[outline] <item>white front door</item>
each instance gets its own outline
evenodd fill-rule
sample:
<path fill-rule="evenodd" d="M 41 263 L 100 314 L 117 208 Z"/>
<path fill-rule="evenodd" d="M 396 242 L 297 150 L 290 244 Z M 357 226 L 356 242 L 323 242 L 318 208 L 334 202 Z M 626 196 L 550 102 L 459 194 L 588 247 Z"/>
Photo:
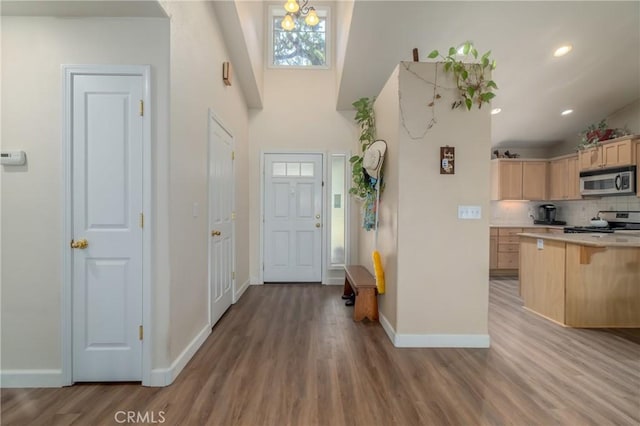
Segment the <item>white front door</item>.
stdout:
<path fill-rule="evenodd" d="M 142 344 L 140 335 L 142 322 L 142 241 L 141 214 L 143 210 L 142 192 L 143 136 L 143 118 L 140 114 L 140 103 L 143 98 L 143 77 L 131 75 L 97 75 L 75 75 L 72 84 L 71 112 L 72 180 L 72 306 L 73 328 L 72 381 L 138 381 L 142 379 Z"/>
<path fill-rule="evenodd" d="M 233 192 L 234 188 L 233 173 L 233 139 L 230 133 L 220 125 L 210 111 L 209 118 L 209 227 L 210 231 L 209 256 L 209 272 L 211 305 L 211 325 L 213 326 L 230 306 L 232 302 L 234 274 L 233 270 L 234 260 L 233 252 L 234 248 L 233 223 Z"/>
<path fill-rule="evenodd" d="M 264 267 L 263 282 L 321 282 L 322 216 L 322 154 L 266 154 L 264 158 Z"/>

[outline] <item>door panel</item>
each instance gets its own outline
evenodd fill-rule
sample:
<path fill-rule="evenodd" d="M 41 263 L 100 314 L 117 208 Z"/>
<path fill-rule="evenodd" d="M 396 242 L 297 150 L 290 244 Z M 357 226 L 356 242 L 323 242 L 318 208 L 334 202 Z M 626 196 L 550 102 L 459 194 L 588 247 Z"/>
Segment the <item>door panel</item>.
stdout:
<path fill-rule="evenodd" d="M 72 194 L 73 240 L 87 239 L 88 245 L 85 249 L 77 248 L 72 251 L 73 381 L 139 381 L 142 377 L 142 343 L 139 337 L 139 328 L 142 324 L 142 230 L 137 220 L 142 211 L 142 164 L 143 118 L 137 112 L 137 105 L 143 97 L 143 78 L 139 76 L 99 75 L 78 75 L 73 78 L 72 119 Z"/>
<path fill-rule="evenodd" d="M 322 212 L 322 154 L 265 154 L 265 189 L 264 212 L 264 271 L 263 278 L 265 282 L 321 282 Z"/>
<path fill-rule="evenodd" d="M 234 261 L 233 252 L 234 248 L 233 239 L 233 141 L 232 137 L 216 120 L 210 112 L 209 121 L 209 224 L 211 233 L 209 247 L 209 273 L 211 301 L 211 326 L 215 324 L 231 305 L 233 296 L 233 265 Z"/>

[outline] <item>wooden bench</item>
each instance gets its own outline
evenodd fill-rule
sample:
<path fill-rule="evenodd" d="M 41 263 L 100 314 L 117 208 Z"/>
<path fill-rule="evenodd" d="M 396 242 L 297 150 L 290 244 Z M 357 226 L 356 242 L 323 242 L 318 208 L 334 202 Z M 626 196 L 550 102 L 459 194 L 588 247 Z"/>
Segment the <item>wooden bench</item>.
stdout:
<path fill-rule="evenodd" d="M 344 296 L 355 295 L 355 304 L 353 317 L 354 321 L 361 321 L 366 317 L 373 321 L 378 321 L 377 287 L 375 279 L 371 273 L 365 268 L 359 265 L 347 265 L 345 268 L 345 273 Z"/>

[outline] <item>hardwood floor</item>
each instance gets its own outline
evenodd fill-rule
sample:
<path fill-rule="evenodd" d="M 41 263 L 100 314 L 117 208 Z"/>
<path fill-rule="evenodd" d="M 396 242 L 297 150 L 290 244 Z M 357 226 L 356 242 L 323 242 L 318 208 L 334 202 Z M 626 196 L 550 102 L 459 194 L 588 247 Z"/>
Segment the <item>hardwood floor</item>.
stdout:
<path fill-rule="evenodd" d="M 563 328 L 522 309 L 515 280 L 492 280 L 490 294 L 491 349 L 395 349 L 378 323 L 351 321 L 352 310 L 341 301 L 342 286 L 296 285 L 252 286 L 219 322 L 212 334 L 172 386 L 164 388 L 147 388 L 134 384 L 85 384 L 59 389 L 2 389 L 1 425 L 81 425 L 116 424 L 117 411 L 135 411 L 168 425 L 464 425 L 491 424 L 640 425 L 640 330 L 587 330 Z"/>

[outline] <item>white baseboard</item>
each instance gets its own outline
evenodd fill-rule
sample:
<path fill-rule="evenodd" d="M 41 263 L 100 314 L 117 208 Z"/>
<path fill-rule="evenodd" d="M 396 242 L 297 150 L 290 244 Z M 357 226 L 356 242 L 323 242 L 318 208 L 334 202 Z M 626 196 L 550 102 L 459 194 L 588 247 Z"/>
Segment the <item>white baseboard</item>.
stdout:
<path fill-rule="evenodd" d="M 490 348 L 490 336 L 486 334 L 401 334 L 396 334 L 394 344 L 394 346 L 401 348 Z"/>
<path fill-rule="evenodd" d="M 386 317 L 380 313 L 379 316 L 379 321 L 385 332 L 395 347 L 402 348 L 490 348 L 490 336 L 487 334 L 397 334 Z"/>
<path fill-rule="evenodd" d="M 174 361 L 169 368 L 153 369 L 151 372 L 149 382 L 143 382 L 143 386 L 158 387 L 169 386 L 177 377 L 208 337 L 211 332 L 211 327 L 207 324 L 194 338 Z"/>
<path fill-rule="evenodd" d="M 396 335 L 395 331 L 386 317 L 381 313 L 379 313 L 379 321 L 384 330 L 394 346 L 395 346 Z"/>
<path fill-rule="evenodd" d="M 248 280 L 244 282 L 235 293 L 234 298 L 234 304 L 238 302 L 242 296 L 249 286 L 250 281 Z"/>
<path fill-rule="evenodd" d="M 60 387 L 64 386 L 63 374 L 61 369 L 30 369 L 26 370 L 4 370 L 0 371 L 0 388 L 39 388 Z"/>

